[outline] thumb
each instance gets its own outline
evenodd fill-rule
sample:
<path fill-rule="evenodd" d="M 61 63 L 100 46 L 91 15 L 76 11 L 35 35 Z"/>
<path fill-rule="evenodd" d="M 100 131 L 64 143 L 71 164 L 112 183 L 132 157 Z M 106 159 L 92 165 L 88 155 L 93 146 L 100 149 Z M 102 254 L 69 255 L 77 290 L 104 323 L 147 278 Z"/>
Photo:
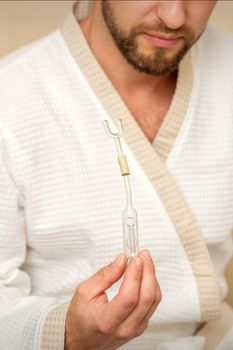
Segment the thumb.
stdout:
<path fill-rule="evenodd" d="M 87 295 L 88 299 L 92 299 L 101 294 L 105 292 L 105 290 L 112 286 L 113 284 L 119 280 L 125 271 L 125 270 L 127 266 L 127 259 L 126 254 L 121 253 L 123 254 L 119 254 L 113 262 L 103 267 L 99 270 L 92 276 L 84 282 L 87 291 Z"/>

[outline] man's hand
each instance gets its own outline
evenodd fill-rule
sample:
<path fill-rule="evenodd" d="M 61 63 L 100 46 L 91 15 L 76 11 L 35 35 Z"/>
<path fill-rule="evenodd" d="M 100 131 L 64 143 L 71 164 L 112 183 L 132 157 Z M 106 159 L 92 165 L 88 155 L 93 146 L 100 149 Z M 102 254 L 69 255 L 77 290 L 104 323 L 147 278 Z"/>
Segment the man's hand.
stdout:
<path fill-rule="evenodd" d="M 148 251 L 144 250 L 136 257 L 132 258 L 129 264 L 127 264 L 127 259 L 125 254 L 120 254 L 114 262 L 104 267 L 84 282 L 80 283 L 70 303 L 66 319 L 66 331 L 65 350 L 112 350 L 116 349 L 133 338 L 142 334 L 147 327 L 149 320 L 155 311 L 161 299 L 161 293 L 159 285 L 155 275 L 155 270 L 153 261 Z M 105 291 L 124 275 L 118 294 L 109 302 Z"/>

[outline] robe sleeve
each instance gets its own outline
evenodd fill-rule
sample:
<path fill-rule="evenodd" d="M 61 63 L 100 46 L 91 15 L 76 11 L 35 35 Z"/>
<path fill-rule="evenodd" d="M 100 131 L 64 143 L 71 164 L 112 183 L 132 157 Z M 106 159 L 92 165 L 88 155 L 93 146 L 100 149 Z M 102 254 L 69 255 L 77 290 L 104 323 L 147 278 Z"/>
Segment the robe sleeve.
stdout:
<path fill-rule="evenodd" d="M 53 341 L 55 350 L 60 350 L 64 349 L 64 325 L 67 306 L 62 304 L 58 299 L 47 297 L 31 295 L 31 282 L 30 277 L 23 269 L 23 265 L 25 261 L 27 252 L 26 226 L 25 221 L 24 208 L 20 203 L 20 192 L 10 171 L 6 148 L 0 131 L 0 326 L 0 349 L 15 350 L 26 350 L 53 349 Z"/>

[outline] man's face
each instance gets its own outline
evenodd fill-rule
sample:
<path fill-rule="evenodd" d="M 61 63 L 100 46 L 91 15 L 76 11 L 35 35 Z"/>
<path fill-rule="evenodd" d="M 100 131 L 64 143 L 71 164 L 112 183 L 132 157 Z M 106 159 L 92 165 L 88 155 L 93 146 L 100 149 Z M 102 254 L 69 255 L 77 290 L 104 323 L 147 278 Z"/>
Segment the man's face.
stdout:
<path fill-rule="evenodd" d="M 215 5 L 217 0 L 165 0 L 161 1 L 145 0 L 124 1 L 108 0 L 102 0 L 102 14 L 105 22 L 119 50 L 129 63 L 138 71 L 157 76 L 163 76 L 169 74 L 177 68 L 180 61 L 193 44 L 194 44 L 204 31 L 208 19 Z"/>

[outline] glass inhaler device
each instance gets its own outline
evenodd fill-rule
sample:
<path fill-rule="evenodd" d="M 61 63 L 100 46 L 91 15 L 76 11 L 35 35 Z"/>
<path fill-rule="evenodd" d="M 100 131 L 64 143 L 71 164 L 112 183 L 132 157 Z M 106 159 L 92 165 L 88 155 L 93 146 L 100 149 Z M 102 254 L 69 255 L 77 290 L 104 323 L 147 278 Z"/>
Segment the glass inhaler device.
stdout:
<path fill-rule="evenodd" d="M 120 168 L 121 174 L 124 180 L 124 184 L 126 197 L 126 206 L 122 213 L 122 225 L 123 239 L 124 251 L 128 258 L 138 255 L 139 249 L 138 224 L 138 220 L 137 213 L 133 206 L 132 201 L 132 193 L 130 185 L 130 174 L 128 166 L 127 159 L 122 150 L 121 137 L 123 133 L 122 121 L 119 118 L 118 123 L 118 132 L 112 132 L 110 128 L 107 120 L 104 120 L 104 127 L 106 132 L 108 136 L 112 137 L 115 141 L 118 157 L 118 161 Z"/>

